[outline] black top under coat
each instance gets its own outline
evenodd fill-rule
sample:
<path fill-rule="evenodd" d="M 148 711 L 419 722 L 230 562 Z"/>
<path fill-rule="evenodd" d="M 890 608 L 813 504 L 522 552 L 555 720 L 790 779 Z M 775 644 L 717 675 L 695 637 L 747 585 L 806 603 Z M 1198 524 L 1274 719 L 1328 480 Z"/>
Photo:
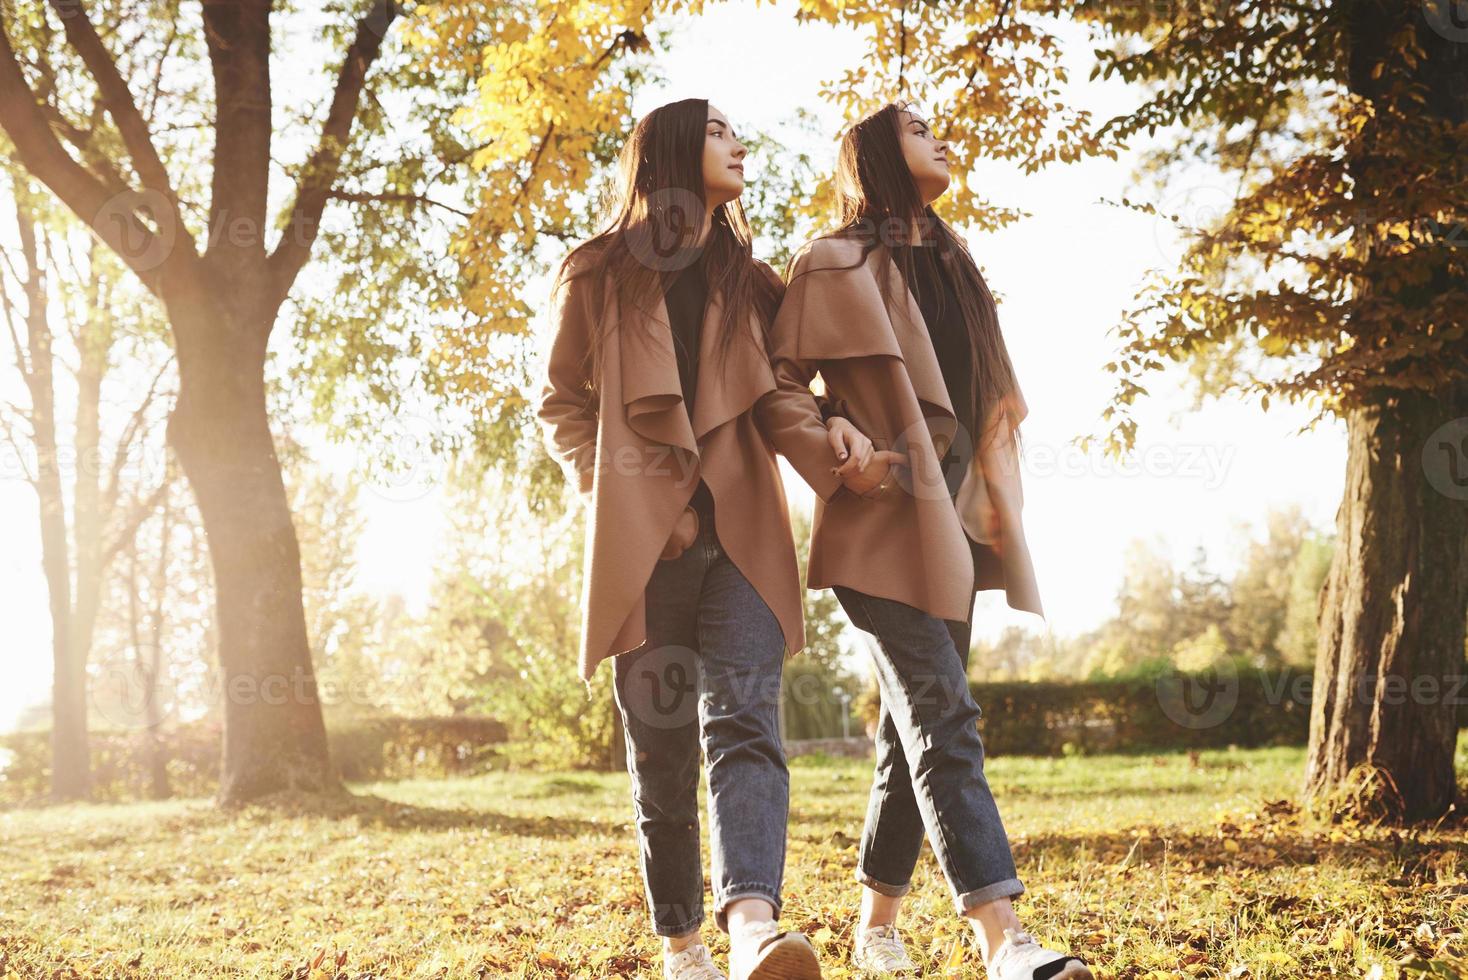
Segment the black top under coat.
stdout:
<path fill-rule="evenodd" d="M 935 256 L 934 269 L 930 270 L 925 262 L 914 262 L 913 280 L 910 287 L 925 322 L 955 415 L 960 426 L 953 445 L 940 464 L 950 496 L 955 496 L 960 488 L 976 442 L 974 411 L 971 404 L 974 381 L 971 356 L 972 344 L 950 273 L 943 258 Z M 978 544 L 964 529 L 976 567 L 982 559 Z M 960 447 L 959 439 L 966 439 L 968 447 Z"/>
<path fill-rule="evenodd" d="M 702 327 L 708 299 L 708 286 L 704 252 L 700 250 L 696 259 L 684 268 L 665 272 L 663 277 L 664 295 L 678 366 L 684 401 L 691 424 L 696 395 Z M 713 512 L 713 497 L 704 480 L 701 478 L 690 504 L 703 517 L 711 516 Z"/>
<path fill-rule="evenodd" d="M 955 415 L 961 427 L 955 440 L 966 437 L 969 447 L 975 442 L 975 425 L 971 403 L 974 382 L 971 360 L 971 342 L 950 273 L 941 259 L 936 259 L 936 269 L 929 269 L 925 263 L 914 262 L 913 280 L 910 287 L 924 319 Z M 970 452 L 960 453 L 955 447 L 942 460 L 942 469 L 951 494 L 955 494 L 963 479 L 958 469 Z"/>

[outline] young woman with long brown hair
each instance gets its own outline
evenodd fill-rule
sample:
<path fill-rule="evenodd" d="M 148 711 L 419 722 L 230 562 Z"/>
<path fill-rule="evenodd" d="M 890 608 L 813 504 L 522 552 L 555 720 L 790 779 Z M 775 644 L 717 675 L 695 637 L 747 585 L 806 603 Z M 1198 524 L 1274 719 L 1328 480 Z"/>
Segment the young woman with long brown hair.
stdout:
<path fill-rule="evenodd" d="M 903 973 L 915 970 L 895 926 L 926 833 L 959 911 L 971 921 L 990 977 L 996 980 L 1079 980 L 1093 975 L 1080 958 L 1045 948 L 1021 927 L 1010 900 L 1024 892 L 998 809 L 984 774 L 978 708 L 968 687 L 966 667 L 976 590 L 1003 588 L 1010 606 L 1043 614 L 1022 526 L 1016 426 L 1028 413 L 1001 334 L 992 296 L 961 238 L 931 208 L 949 184 L 947 149 L 919 115 L 892 103 L 852 126 L 841 141 L 836 180 L 840 226 L 796 255 L 770 340 L 777 392 L 761 401 L 762 415 L 773 441 L 818 493 L 806 586 L 832 588 L 854 625 L 878 639 L 875 657 L 882 705 L 876 741 L 877 763 L 855 875 L 864 888 L 852 960 L 870 973 Z M 839 411 L 866 439 L 845 437 L 851 457 L 834 468 L 817 451 L 812 421 Z M 819 371 L 832 408 L 822 408 L 808 387 Z"/>
<path fill-rule="evenodd" d="M 783 659 L 804 647 L 801 597 L 792 532 L 776 460 L 756 423 L 752 406 L 775 386 L 764 339 L 783 288 L 779 276 L 752 256 L 750 227 L 740 206 L 745 150 L 727 119 L 705 100 L 689 99 L 657 108 L 640 120 L 621 153 L 619 204 L 608 228 L 567 255 L 553 293 L 554 329 L 538 411 L 547 447 L 589 506 L 579 673 L 588 681 L 601 660 L 612 657 L 615 700 L 624 723 L 641 864 L 652 927 L 664 942 L 664 975 L 671 980 L 723 979 L 699 937 L 705 910 L 697 799 L 701 748 L 708 773 L 715 921 L 731 938 L 730 971 L 735 980 L 820 977 L 814 949 L 802 934 L 778 930 L 790 786 L 777 715 Z M 820 438 L 837 440 L 817 418 Z"/>

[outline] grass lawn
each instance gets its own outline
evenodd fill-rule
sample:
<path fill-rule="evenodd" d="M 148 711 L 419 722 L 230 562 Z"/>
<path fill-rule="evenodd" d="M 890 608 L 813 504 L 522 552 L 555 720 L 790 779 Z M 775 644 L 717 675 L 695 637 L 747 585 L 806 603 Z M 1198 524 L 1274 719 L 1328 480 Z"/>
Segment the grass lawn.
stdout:
<path fill-rule="evenodd" d="M 0 978 L 660 977 L 656 942 L 647 927 L 625 774 L 506 773 L 466 779 L 356 785 L 356 799 L 325 807 L 287 798 L 226 815 L 201 799 L 156 803 L 60 806 L 0 811 Z M 1107 978 L 1411 976 L 1398 961 L 1434 962 L 1437 977 L 1468 976 L 1463 941 L 1468 895 L 1464 824 L 1399 833 L 1312 822 L 1289 807 L 1303 772 L 1303 748 L 1204 753 L 1196 766 L 1186 754 L 1055 759 L 990 758 L 986 767 L 1028 892 L 1015 903 L 1022 923 L 1048 945 L 1069 944 Z M 793 795 L 783 921 L 816 939 L 829 978 L 851 976 L 845 956 L 859 896 L 851 875 L 871 771 L 867 762 L 797 759 L 792 765 Z M 969 943 L 931 854 L 925 850 L 902 924 L 929 976 L 983 976 L 976 947 L 946 966 Z M 728 950 L 710 917 L 706 935 L 720 963 Z M 1468 757 L 1460 744 L 1460 779 Z"/>

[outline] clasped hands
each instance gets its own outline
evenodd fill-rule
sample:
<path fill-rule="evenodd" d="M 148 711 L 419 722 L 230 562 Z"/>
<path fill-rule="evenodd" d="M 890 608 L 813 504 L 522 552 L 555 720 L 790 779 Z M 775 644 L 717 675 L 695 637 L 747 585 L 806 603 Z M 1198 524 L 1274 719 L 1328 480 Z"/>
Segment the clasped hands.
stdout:
<path fill-rule="evenodd" d="M 844 487 L 867 499 L 875 499 L 886 495 L 895 483 L 895 466 L 908 464 L 905 454 L 889 450 L 876 450 L 871 441 L 842 416 L 834 416 L 827 423 L 830 445 L 840 465 L 832 467 L 832 472 L 842 477 Z M 989 548 L 1002 557 L 1005 549 L 1001 539 L 1001 527 L 997 510 L 991 506 L 984 509 L 982 519 L 988 531 Z"/>
<path fill-rule="evenodd" d="M 853 493 L 868 499 L 875 499 L 886 495 L 896 483 L 896 466 L 907 464 L 907 456 L 894 450 L 877 450 L 871 441 L 844 417 L 835 416 L 827 424 L 829 442 L 839 465 L 832 467 L 832 472 L 841 477 L 844 486 Z"/>

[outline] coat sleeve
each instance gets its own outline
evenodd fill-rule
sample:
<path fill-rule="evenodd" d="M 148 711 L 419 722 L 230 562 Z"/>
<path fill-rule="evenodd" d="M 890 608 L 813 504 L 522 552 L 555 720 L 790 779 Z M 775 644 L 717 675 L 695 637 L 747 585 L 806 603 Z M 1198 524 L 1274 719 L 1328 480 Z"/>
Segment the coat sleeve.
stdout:
<path fill-rule="evenodd" d="M 597 447 L 598 419 L 586 363 L 590 348 L 591 312 L 588 301 L 589 288 L 583 276 L 559 283 L 551 296 L 550 313 L 551 340 L 541 376 L 537 413 L 546 449 L 562 469 L 568 482 L 584 496 L 589 496 L 593 488 Z"/>
<path fill-rule="evenodd" d="M 816 362 L 803 360 L 798 355 L 798 338 L 802 313 L 803 283 L 796 278 L 794 286 L 786 291 L 772 326 L 769 338 L 769 354 L 776 388 L 762 396 L 755 406 L 755 421 L 778 452 L 783 455 L 823 501 L 829 502 L 843 487 L 843 481 L 832 470 L 836 463 L 823 419 L 822 406 L 810 388 L 810 382 L 818 368 Z M 798 273 L 803 263 L 797 260 L 794 271 Z"/>
<path fill-rule="evenodd" d="M 828 395 L 819 395 L 817 399 L 822 418 L 828 425 L 832 418 L 844 418 L 850 420 L 850 411 L 845 399 L 834 399 Z"/>

